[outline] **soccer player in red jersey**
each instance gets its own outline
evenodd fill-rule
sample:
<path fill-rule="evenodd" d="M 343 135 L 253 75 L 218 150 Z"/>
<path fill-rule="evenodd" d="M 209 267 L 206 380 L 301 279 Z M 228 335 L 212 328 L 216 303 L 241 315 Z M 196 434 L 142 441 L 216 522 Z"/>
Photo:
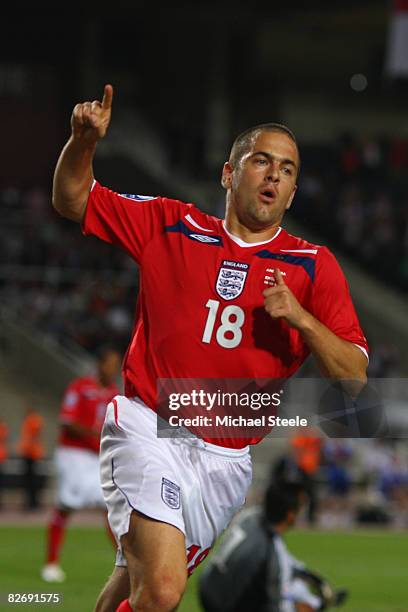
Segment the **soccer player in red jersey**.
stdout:
<path fill-rule="evenodd" d="M 67 521 L 74 510 L 90 507 L 99 507 L 106 511 L 100 483 L 99 466 L 99 456 L 100 434 L 106 411 L 107 405 L 118 392 L 115 380 L 120 368 L 120 354 L 112 349 L 102 349 L 99 354 L 96 376 L 83 376 L 72 381 L 65 392 L 60 412 L 60 434 L 56 453 L 57 483 L 57 505 L 48 524 L 46 562 L 41 572 L 42 578 L 48 582 L 61 582 L 65 580 L 65 573 L 59 564 L 62 545 Z"/>
<path fill-rule="evenodd" d="M 75 105 L 71 120 L 72 134 L 59 159 L 54 178 L 53 205 L 61 215 L 81 223 L 84 234 L 91 234 L 124 249 L 140 267 L 140 289 L 132 338 L 123 366 L 125 396 L 117 396 L 108 407 L 101 443 L 101 475 L 110 524 L 119 544 L 115 571 L 96 603 L 98 612 L 117 610 L 166 611 L 176 610 L 185 588 L 187 577 L 207 555 L 213 543 L 243 503 L 252 477 L 249 445 L 259 442 L 261 436 L 248 438 L 185 439 L 157 438 L 157 379 L 287 378 L 296 372 L 309 353 L 313 353 L 325 377 L 366 382 L 367 344 L 358 322 L 343 273 L 329 250 L 288 234 L 280 224 L 296 193 L 300 159 L 295 137 L 287 127 L 271 123 L 249 129 L 236 139 L 222 173 L 222 184 L 226 191 L 225 221 L 203 213 L 193 205 L 166 198 L 116 194 L 94 180 L 92 162 L 98 140 L 105 136 L 111 117 L 113 88 L 106 84 L 102 100 Z"/>

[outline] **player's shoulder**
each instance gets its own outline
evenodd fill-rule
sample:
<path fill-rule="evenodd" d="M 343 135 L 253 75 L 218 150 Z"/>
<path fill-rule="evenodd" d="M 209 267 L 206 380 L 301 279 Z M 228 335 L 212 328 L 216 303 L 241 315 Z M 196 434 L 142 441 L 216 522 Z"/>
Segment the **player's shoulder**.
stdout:
<path fill-rule="evenodd" d="M 141 205 L 152 206 L 157 208 L 178 209 L 188 208 L 192 206 L 191 204 L 181 201 L 181 200 L 157 194 L 136 193 L 126 190 L 117 191 L 94 180 L 91 190 L 91 197 L 99 196 L 112 200 L 114 203 L 119 201 L 124 205 L 134 206 Z"/>
<path fill-rule="evenodd" d="M 171 200 L 164 197 L 164 215 L 166 231 L 180 233 L 193 238 L 201 242 L 213 242 L 220 240 L 221 227 L 222 221 L 216 217 L 208 214 L 199 209 L 195 204 L 182 202 L 177 200 Z"/>
<path fill-rule="evenodd" d="M 212 215 L 207 214 L 201 210 L 194 204 L 190 203 L 188 206 L 188 210 L 182 211 L 185 213 L 183 219 L 184 223 L 194 230 L 200 230 L 201 232 L 205 232 L 209 234 L 220 231 L 222 220 Z"/>
<path fill-rule="evenodd" d="M 301 237 L 293 235 L 282 229 L 281 242 L 281 248 L 280 250 L 294 255 L 305 256 L 322 261 L 323 260 L 331 259 L 335 260 L 335 257 L 329 248 L 325 245 L 313 243 Z"/>
<path fill-rule="evenodd" d="M 302 237 L 293 235 L 288 232 L 282 228 L 281 239 L 281 243 L 285 245 L 281 250 L 285 249 L 293 251 L 295 253 L 303 254 L 313 256 L 317 256 L 320 251 L 326 247 L 322 245 L 313 243 L 307 240 Z"/>
<path fill-rule="evenodd" d="M 96 378 L 91 375 L 85 375 L 76 378 L 69 384 L 69 389 L 80 391 L 91 388 L 95 388 L 98 384 Z"/>
<path fill-rule="evenodd" d="M 114 191 L 107 187 L 102 185 L 98 181 L 94 181 L 91 192 L 94 197 L 99 195 L 103 198 L 112 199 L 114 203 L 120 201 L 121 205 L 128 206 L 135 206 L 136 205 L 149 206 L 152 214 L 161 218 L 167 226 L 168 225 L 179 223 L 185 225 L 189 228 L 206 230 L 211 232 L 219 229 L 221 224 L 221 220 L 215 217 L 202 212 L 194 203 L 171 197 L 160 195 L 149 195 Z"/>

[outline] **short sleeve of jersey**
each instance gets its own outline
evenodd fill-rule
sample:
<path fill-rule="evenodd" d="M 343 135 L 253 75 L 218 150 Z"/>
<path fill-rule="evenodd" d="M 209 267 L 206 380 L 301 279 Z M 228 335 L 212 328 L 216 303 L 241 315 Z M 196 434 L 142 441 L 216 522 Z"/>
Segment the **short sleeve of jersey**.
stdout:
<path fill-rule="evenodd" d="M 340 338 L 355 344 L 362 348 L 367 355 L 368 345 L 359 323 L 351 298 L 347 281 L 335 257 L 326 247 L 322 247 L 319 251 L 316 263 L 316 269 L 313 287 L 312 314 L 322 323 Z"/>
<path fill-rule="evenodd" d="M 121 247 L 135 260 L 140 263 L 145 246 L 149 243 L 157 232 L 161 232 L 166 224 L 175 223 L 182 213 L 184 208 L 186 213 L 192 206 L 178 201 L 165 198 L 134 195 L 127 195 L 119 194 L 95 182 L 89 196 L 82 228 L 85 235 L 93 235 L 111 244 L 115 244 Z"/>
<path fill-rule="evenodd" d="M 61 406 L 60 415 L 60 423 L 74 423 L 77 421 L 78 409 L 81 394 L 80 389 L 77 383 L 73 382 L 67 389 L 63 398 Z"/>

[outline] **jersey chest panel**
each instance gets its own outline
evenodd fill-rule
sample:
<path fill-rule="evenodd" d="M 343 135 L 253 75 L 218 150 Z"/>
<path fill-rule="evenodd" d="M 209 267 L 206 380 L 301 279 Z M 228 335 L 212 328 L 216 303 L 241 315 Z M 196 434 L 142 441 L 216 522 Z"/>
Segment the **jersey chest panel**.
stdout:
<path fill-rule="evenodd" d="M 272 249 L 252 248 L 240 248 L 223 237 L 222 244 L 201 242 L 187 237 L 181 233 L 172 232 L 159 235 L 146 250 L 142 265 L 142 291 L 141 298 L 148 316 L 149 345 L 174 364 L 177 371 L 185 371 L 183 364 L 185 359 L 214 360 L 207 370 L 201 361 L 200 376 L 211 375 L 212 368 L 231 376 L 230 371 L 240 371 L 242 376 L 271 375 L 272 362 L 282 362 L 288 369 L 302 352 L 303 342 L 296 330 L 290 329 L 283 320 L 272 320 L 265 310 L 263 292 L 273 281 L 275 268 L 279 266 L 286 283 L 299 301 L 306 306 L 310 303 L 312 283 L 307 271 L 304 267 L 279 260 L 279 252 L 274 253 Z M 264 361 L 262 368 L 256 367 L 257 359 Z M 258 358 L 254 353 L 254 349 L 259 349 Z M 227 354 L 229 363 L 225 364 Z"/>

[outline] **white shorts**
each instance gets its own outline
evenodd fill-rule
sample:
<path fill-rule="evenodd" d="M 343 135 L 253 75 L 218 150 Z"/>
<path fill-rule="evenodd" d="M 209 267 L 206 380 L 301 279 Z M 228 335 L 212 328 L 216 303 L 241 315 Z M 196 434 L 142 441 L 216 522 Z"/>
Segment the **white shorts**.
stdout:
<path fill-rule="evenodd" d="M 57 505 L 72 509 L 79 509 L 89 507 L 101 507 L 106 509 L 106 505 L 104 501 L 100 482 L 99 463 L 99 456 L 95 453 L 89 450 L 77 448 L 64 447 L 60 447 L 56 450 L 57 486 Z"/>
<path fill-rule="evenodd" d="M 322 604 L 322 600 L 311 592 L 307 584 L 302 579 L 294 579 L 290 584 L 288 588 L 284 593 L 282 607 L 283 612 L 295 612 L 296 608 L 296 603 L 301 603 L 306 604 L 314 610 L 319 610 Z"/>
<path fill-rule="evenodd" d="M 119 546 L 116 564 L 126 566 L 126 561 L 120 548 L 120 538 L 128 532 L 131 513 L 135 510 L 149 517 L 175 526 L 185 534 L 189 573 L 205 558 L 216 539 L 227 526 L 234 515 L 242 506 L 252 478 L 251 458 L 248 447 L 239 450 L 220 447 L 194 438 L 157 438 L 157 415 L 137 398 L 129 399 L 118 395 L 108 406 L 102 432 L 100 457 L 102 487 L 108 510 L 108 519 Z"/>

